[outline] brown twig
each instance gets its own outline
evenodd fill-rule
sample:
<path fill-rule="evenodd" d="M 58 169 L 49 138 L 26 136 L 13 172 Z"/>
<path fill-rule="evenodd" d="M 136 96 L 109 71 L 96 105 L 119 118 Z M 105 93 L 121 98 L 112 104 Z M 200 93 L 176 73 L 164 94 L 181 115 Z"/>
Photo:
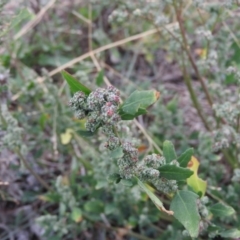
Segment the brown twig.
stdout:
<path fill-rule="evenodd" d="M 209 93 L 206 85 L 203 78 L 202 77 L 196 64 L 189 49 L 189 47 L 183 22 L 181 9 L 180 7 L 179 9 L 174 1 L 174 7 L 176 14 L 177 20 L 179 24 L 180 32 L 182 37 L 184 48 L 184 49 L 193 68 L 195 72 L 195 73 L 199 80 L 207 98 L 209 105 L 212 106 L 213 104 L 213 102 Z"/>

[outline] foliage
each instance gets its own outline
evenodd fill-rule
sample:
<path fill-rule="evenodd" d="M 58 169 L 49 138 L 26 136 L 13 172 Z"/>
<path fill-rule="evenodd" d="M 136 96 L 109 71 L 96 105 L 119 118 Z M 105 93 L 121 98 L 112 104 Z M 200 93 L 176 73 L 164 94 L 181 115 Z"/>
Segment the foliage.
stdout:
<path fill-rule="evenodd" d="M 10 1 L 0 1 L 0 8 L 0 189 L 1 212 L 0 217 L 0 239 L 70 239 L 160 239 L 240 239 L 239 219 L 240 169 L 240 122 L 239 99 L 240 67 L 239 63 L 240 43 L 238 1 L 189 1 L 185 0 L 151 1 L 144 0 L 134 1 L 109 0 L 69 1 L 24 1 L 20 4 Z"/>

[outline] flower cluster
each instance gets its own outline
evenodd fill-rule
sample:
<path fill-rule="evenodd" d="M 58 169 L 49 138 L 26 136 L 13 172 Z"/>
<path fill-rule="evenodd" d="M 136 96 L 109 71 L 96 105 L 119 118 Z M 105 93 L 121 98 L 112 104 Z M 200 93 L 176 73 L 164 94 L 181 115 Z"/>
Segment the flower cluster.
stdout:
<path fill-rule="evenodd" d="M 92 92 L 91 92 L 89 96 L 82 92 L 76 92 L 72 98 L 69 103 L 75 112 L 75 116 L 79 119 L 87 118 L 86 129 L 93 132 L 98 128 L 102 126 L 106 126 L 110 127 L 114 125 L 119 121 L 120 121 L 120 117 L 117 112 L 118 106 L 120 102 L 120 96 L 119 98 L 120 93 L 117 89 L 110 85 L 107 89 L 99 88 Z"/>
<path fill-rule="evenodd" d="M 125 8 L 126 7 L 121 7 L 118 9 L 114 10 L 108 18 L 109 22 L 112 22 L 114 20 L 119 23 L 124 21 L 128 16 L 129 14 Z"/>
<path fill-rule="evenodd" d="M 22 140 L 23 128 L 22 128 L 18 126 L 18 122 L 11 114 L 8 109 L 5 101 L 2 101 L 0 107 L 0 136 L 1 134 L 0 143 L 0 153 L 2 149 L 7 148 L 10 150 L 14 151 L 18 148 L 23 155 L 27 152 L 27 148 L 25 144 L 24 144 Z"/>
<path fill-rule="evenodd" d="M 201 28 L 196 29 L 196 33 L 199 37 L 204 39 L 204 38 L 208 40 L 211 40 L 213 38 L 212 34 L 210 30 L 207 30 L 201 27 Z"/>
<path fill-rule="evenodd" d="M 237 119 L 240 113 L 239 106 L 240 108 L 240 102 L 237 102 L 233 103 L 229 101 L 226 102 L 222 104 L 214 104 L 213 109 L 215 110 L 217 118 L 218 117 L 223 118 L 229 122 L 231 124 L 235 124 L 237 123 Z"/>
<path fill-rule="evenodd" d="M 213 148 L 214 151 L 217 151 L 221 149 L 228 148 L 231 144 L 235 144 L 238 147 L 240 147 L 240 134 L 236 132 L 236 130 L 232 127 L 230 125 L 226 125 L 217 130 L 213 131 L 213 137 L 214 141 Z"/>
<path fill-rule="evenodd" d="M 199 231 L 202 236 L 206 234 L 208 230 L 209 224 L 209 211 L 206 205 L 210 202 L 209 201 L 208 197 L 205 196 L 200 199 L 197 200 L 197 205 L 198 209 L 201 219 L 199 226 Z M 212 234 L 208 234 L 210 238 L 210 236 Z"/>
<path fill-rule="evenodd" d="M 87 110 L 87 105 L 86 100 L 87 96 L 82 92 L 76 92 L 72 98 L 70 100 L 69 104 L 73 109 L 75 112 L 75 114 L 78 119 L 82 119 L 86 117 Z"/>
<path fill-rule="evenodd" d="M 199 211 L 201 217 L 205 219 L 206 218 L 208 217 L 209 213 L 208 208 L 207 210 L 206 203 L 207 205 L 209 201 L 208 197 L 205 196 L 203 197 L 200 199 L 199 199 L 197 204 Z"/>
<path fill-rule="evenodd" d="M 86 129 L 93 132 L 98 128 L 101 127 L 103 133 L 107 136 L 107 140 L 104 145 L 106 149 L 117 152 L 117 164 L 121 178 L 126 179 L 130 179 L 135 176 L 145 182 L 149 182 L 155 185 L 156 188 L 160 191 L 168 194 L 176 191 L 178 187 L 175 180 L 168 180 L 161 177 L 158 168 L 166 164 L 165 158 L 161 157 L 155 153 L 147 156 L 141 161 L 139 161 L 138 150 L 134 145 L 133 141 L 125 139 L 119 136 L 118 132 L 124 131 L 120 122 L 121 119 L 118 113 L 118 109 L 120 102 L 119 91 L 111 85 L 107 89 L 99 88 L 89 94 L 89 96 L 82 92 L 76 92 L 70 101 L 70 105 L 73 109 L 77 118 L 81 119 L 86 117 Z M 172 161 L 171 164 L 177 164 L 177 161 Z"/>
<path fill-rule="evenodd" d="M 161 192 L 166 193 L 164 194 L 169 194 L 177 191 L 178 189 L 177 181 L 175 180 L 170 180 L 163 178 L 160 177 L 159 179 L 155 179 L 155 181 L 153 183 L 157 189 Z"/>
<path fill-rule="evenodd" d="M 157 168 L 166 164 L 166 161 L 164 157 L 161 157 L 157 154 L 151 154 L 153 155 L 149 155 L 144 158 L 144 161 L 147 167 Z"/>
<path fill-rule="evenodd" d="M 136 174 L 136 170 L 138 159 L 138 151 L 131 143 L 127 141 L 123 141 L 122 144 L 123 153 L 123 157 L 118 160 L 119 172 L 121 176 L 122 177 L 128 179 L 129 179 L 135 175 Z"/>
<path fill-rule="evenodd" d="M 167 194 L 174 192 L 178 189 L 177 182 L 174 180 L 169 180 L 162 177 L 160 172 L 158 168 L 166 164 L 166 161 L 164 157 L 160 157 L 159 155 L 155 154 L 150 154 L 152 155 L 148 155 L 143 159 L 144 163 L 142 165 L 138 166 L 138 177 L 143 181 L 147 181 L 151 183 L 160 191 Z M 172 161 L 171 164 L 176 164 L 175 161 Z"/>
<path fill-rule="evenodd" d="M 234 174 L 231 180 L 233 181 L 231 182 L 240 182 L 240 169 L 238 168 L 234 170 Z"/>

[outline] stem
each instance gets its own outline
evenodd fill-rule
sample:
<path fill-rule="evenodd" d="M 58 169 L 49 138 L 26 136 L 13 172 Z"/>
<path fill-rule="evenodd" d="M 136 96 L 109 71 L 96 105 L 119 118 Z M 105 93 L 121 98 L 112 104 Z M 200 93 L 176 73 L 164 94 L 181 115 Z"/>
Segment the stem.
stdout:
<path fill-rule="evenodd" d="M 58 150 L 57 129 L 57 107 L 58 106 L 54 107 L 53 123 L 53 135 L 52 137 L 53 151 L 54 158 L 56 161 L 59 153 Z"/>
<path fill-rule="evenodd" d="M 179 24 L 180 32 L 182 37 L 184 48 L 185 51 L 192 66 L 195 72 L 195 73 L 199 80 L 201 84 L 207 98 L 209 105 L 212 106 L 213 104 L 213 102 L 206 86 L 204 81 L 194 60 L 189 49 L 185 29 L 183 25 L 182 15 L 181 13 L 181 9 L 178 10 L 176 3 L 174 1 L 174 7 L 176 14 L 177 20 Z"/>
<path fill-rule="evenodd" d="M 48 184 L 48 183 L 43 180 L 31 167 L 28 163 L 26 159 L 24 158 L 19 150 L 20 149 L 16 149 L 15 152 L 23 163 L 24 165 L 29 171 L 41 184 L 41 185 L 49 191 L 52 191 L 52 189 Z"/>
<path fill-rule="evenodd" d="M 162 155 L 163 153 L 162 151 L 155 142 L 148 134 L 142 125 L 135 119 L 133 120 L 135 124 L 142 132 L 149 142 L 150 143 L 152 144 L 159 153 L 160 154 Z"/>
<path fill-rule="evenodd" d="M 113 131 L 120 141 L 122 144 L 121 139 L 117 130 L 116 127 L 113 127 Z"/>
<path fill-rule="evenodd" d="M 224 204 L 224 205 L 228 205 L 229 207 L 229 204 L 228 204 L 220 198 L 212 193 L 208 190 L 207 190 L 206 194 L 208 195 L 213 199 Z"/>
<path fill-rule="evenodd" d="M 88 43 L 89 51 L 92 51 L 92 7 L 91 3 L 89 3 L 88 8 L 88 21 L 89 19 L 88 28 Z"/>
<path fill-rule="evenodd" d="M 203 123 L 205 127 L 208 131 L 212 131 L 211 130 L 205 118 L 202 113 L 200 104 L 199 103 L 195 93 L 193 89 L 191 81 L 186 69 L 185 63 L 184 62 L 184 58 L 182 54 L 182 68 L 185 83 L 187 86 L 188 90 L 190 94 L 191 99 L 195 108 L 196 108 L 197 112 Z"/>
<path fill-rule="evenodd" d="M 236 127 L 236 131 L 238 134 L 240 127 L 240 114 L 238 114 L 237 119 Z"/>
<path fill-rule="evenodd" d="M 201 111 L 201 108 L 198 102 L 198 100 L 196 96 L 192 86 L 191 81 L 188 74 L 187 73 L 186 68 L 184 62 L 184 57 L 182 61 L 183 63 L 183 70 L 184 80 L 188 88 L 189 94 L 190 92 L 191 99 L 197 111 L 199 116 L 204 124 L 206 129 L 209 131 L 211 131 L 211 130 L 206 120 Z M 222 152 L 227 161 L 233 169 L 237 166 L 236 165 L 235 161 L 233 161 L 231 156 L 229 155 L 228 151 L 224 150 L 222 150 Z"/>

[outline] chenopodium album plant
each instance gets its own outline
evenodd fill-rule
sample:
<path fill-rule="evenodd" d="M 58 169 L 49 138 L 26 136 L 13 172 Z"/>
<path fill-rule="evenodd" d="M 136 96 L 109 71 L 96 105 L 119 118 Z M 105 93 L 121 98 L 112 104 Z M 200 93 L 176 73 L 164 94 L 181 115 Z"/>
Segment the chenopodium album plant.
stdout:
<path fill-rule="evenodd" d="M 110 173 L 108 179 L 113 182 L 118 183 L 121 181 L 127 182 L 131 185 L 137 184 L 150 198 L 159 210 L 175 217 L 185 228 L 184 234 L 193 238 L 205 234 L 211 229 L 212 237 L 221 234 L 217 226 L 210 222 L 212 216 L 207 207 L 208 199 L 205 195 L 207 182 L 198 177 L 198 172 L 199 162 L 193 155 L 193 149 L 189 148 L 177 158 L 173 144 L 169 141 L 164 141 L 162 155 L 154 153 L 146 156 L 140 160 L 138 150 L 131 141 L 123 139 L 119 130 L 119 125 L 124 124 L 124 120 L 133 120 L 134 118 L 147 112 L 147 108 L 153 104 L 158 100 L 160 93 L 155 90 L 140 91 L 136 90 L 121 104 L 120 93 L 115 87 L 99 88 L 93 91 L 77 81 L 74 77 L 64 71 L 62 74 L 74 95 L 70 100 L 70 105 L 73 109 L 78 119 L 86 119 L 85 127 L 88 132 L 95 132 L 100 127 L 107 138 L 105 146 L 109 151 L 112 159 L 117 161 L 119 172 L 115 173 Z M 216 203 L 210 210 L 212 214 L 222 212 L 228 215 L 231 208 L 230 214 L 234 213 L 233 208 L 221 203 Z M 156 194 L 156 190 L 160 192 L 170 199 L 170 210 L 166 209 L 161 201 Z"/>

